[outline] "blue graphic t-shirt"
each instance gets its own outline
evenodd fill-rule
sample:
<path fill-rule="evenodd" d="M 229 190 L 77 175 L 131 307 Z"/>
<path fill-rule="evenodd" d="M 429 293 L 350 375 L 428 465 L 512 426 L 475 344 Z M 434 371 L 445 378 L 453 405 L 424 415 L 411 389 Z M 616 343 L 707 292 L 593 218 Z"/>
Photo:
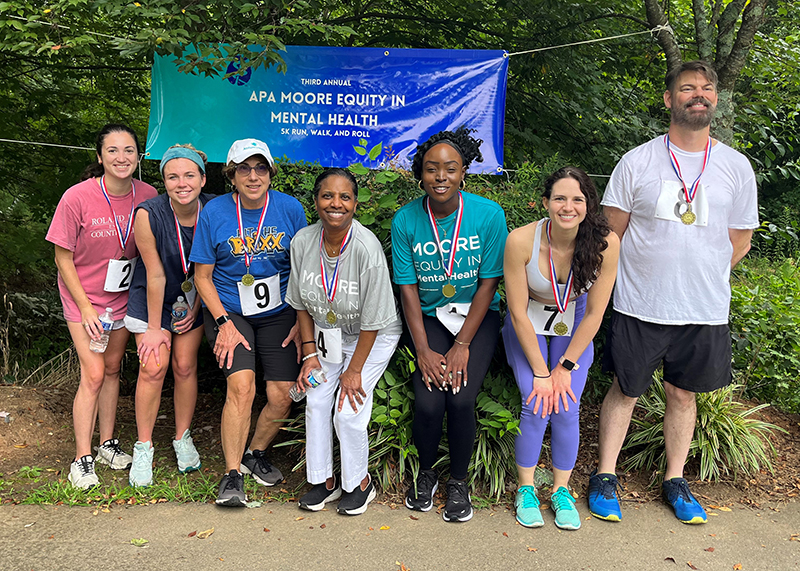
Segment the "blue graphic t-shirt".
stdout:
<path fill-rule="evenodd" d="M 245 263 L 245 245 L 239 235 L 234 195 L 230 193 L 211 200 L 203 209 L 197 228 L 190 257 L 191 262 L 203 264 L 214 264 L 213 281 L 221 301 L 226 311 L 242 314 L 237 285 L 247 270 Z M 273 309 L 250 317 L 263 317 L 276 314 L 286 308 L 285 295 L 290 272 L 290 242 L 297 231 L 307 225 L 305 213 L 302 206 L 298 200 L 280 192 L 269 189 L 269 204 L 260 236 L 255 236 L 261 209 L 248 210 L 242 207 L 242 223 L 249 250 L 253 255 L 249 271 L 256 280 L 280 274 L 281 305 Z"/>
<path fill-rule="evenodd" d="M 447 298 L 442 294 L 442 287 L 448 283 L 442 261 L 428 216 L 423 206 L 424 196 L 408 204 L 396 212 L 392 221 L 392 257 L 394 282 L 399 285 L 417 284 L 423 313 L 434 317 L 436 308 L 452 303 L 471 303 L 478 286 L 478 278 L 492 278 L 502 276 L 505 243 L 508 233 L 504 212 L 497 203 L 479 196 L 462 192 L 464 203 L 463 216 L 455 258 L 453 273 L 450 282 L 456 289 L 455 297 Z M 449 260 L 452 234 L 455 224 L 456 212 L 437 221 L 445 260 Z M 490 310 L 498 310 L 500 296 L 496 291 L 490 306 Z"/>

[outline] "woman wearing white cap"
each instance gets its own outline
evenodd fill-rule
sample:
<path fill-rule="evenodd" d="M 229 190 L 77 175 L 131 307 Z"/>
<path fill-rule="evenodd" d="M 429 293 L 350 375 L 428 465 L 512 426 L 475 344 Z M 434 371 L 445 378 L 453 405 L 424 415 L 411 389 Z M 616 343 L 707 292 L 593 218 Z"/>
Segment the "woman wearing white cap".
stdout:
<path fill-rule="evenodd" d="M 196 265 L 195 284 L 203 301 L 206 333 L 218 362 L 227 378 L 227 393 L 222 415 L 221 436 L 227 471 L 221 481 L 216 504 L 228 506 L 243 506 L 246 500 L 242 473 L 250 473 L 259 484 L 271 486 L 283 480 L 282 473 L 268 462 L 265 451 L 282 425 L 276 421 L 287 417 L 291 404 L 289 390 L 299 373 L 299 340 L 292 346 L 296 336 L 296 312 L 284 300 L 290 271 L 290 241 L 296 232 L 307 225 L 305 213 L 300 203 L 294 198 L 269 188 L 277 168 L 267 145 L 257 139 L 246 139 L 233 142 L 223 172 L 232 183 L 234 190 L 209 202 L 200 216 L 190 258 Z M 256 353 L 260 358 L 264 371 L 268 403 L 260 413 L 250 445 L 246 446 L 250 427 L 251 409 L 255 391 Z"/>

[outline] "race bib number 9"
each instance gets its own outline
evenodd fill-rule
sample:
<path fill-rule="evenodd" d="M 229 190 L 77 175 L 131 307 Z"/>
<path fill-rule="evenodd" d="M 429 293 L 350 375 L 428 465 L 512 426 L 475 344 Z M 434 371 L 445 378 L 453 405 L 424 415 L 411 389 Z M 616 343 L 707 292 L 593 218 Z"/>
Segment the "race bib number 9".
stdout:
<path fill-rule="evenodd" d="M 267 278 L 255 280 L 251 286 L 244 286 L 240 280 L 237 284 L 242 312 L 242 315 L 247 316 L 256 315 L 270 310 L 280 306 L 282 302 L 280 292 L 280 274 L 276 274 Z"/>
<path fill-rule="evenodd" d="M 341 328 L 322 329 L 315 323 L 314 327 L 315 331 L 315 337 L 318 355 L 320 359 L 333 364 L 339 364 L 343 362 L 342 339 Z"/>
<path fill-rule="evenodd" d="M 680 216 L 687 211 L 688 207 L 683 186 L 679 181 L 662 181 L 661 190 L 658 199 L 655 212 L 655 218 L 676 222 L 683 224 Z M 696 216 L 695 226 L 707 226 L 709 212 L 706 192 L 703 185 L 699 184 L 695 197 L 691 205 L 692 211 Z"/>
<path fill-rule="evenodd" d="M 529 299 L 527 314 L 533 326 L 535 333 L 541 335 L 554 336 L 558 335 L 555 328 L 556 324 L 563 322 L 567 327 L 567 332 L 562 335 L 570 336 L 574 333 L 575 312 L 576 304 L 575 300 L 568 303 L 566 310 L 563 314 L 559 314 L 556 304 L 548 305 Z"/>
<path fill-rule="evenodd" d="M 134 258 L 129 260 L 117 260 L 113 259 L 109 260 L 107 272 L 104 287 L 104 291 L 109 292 L 120 292 L 129 290 L 132 282 L 135 266 L 138 258 Z"/>

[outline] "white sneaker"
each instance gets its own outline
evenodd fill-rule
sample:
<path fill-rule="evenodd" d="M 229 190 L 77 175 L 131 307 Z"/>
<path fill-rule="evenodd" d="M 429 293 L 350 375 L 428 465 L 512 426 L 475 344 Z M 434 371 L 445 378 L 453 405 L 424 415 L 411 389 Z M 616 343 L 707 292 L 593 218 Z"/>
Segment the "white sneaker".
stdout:
<path fill-rule="evenodd" d="M 95 447 L 97 454 L 95 461 L 100 463 L 109 465 L 111 469 L 118 470 L 128 469 L 132 465 L 133 457 L 125 452 L 120 447 L 118 439 L 109 439 L 98 447 Z"/>
<path fill-rule="evenodd" d="M 146 487 L 151 485 L 153 473 L 152 469 L 154 449 L 150 442 L 145 442 L 137 441 L 134 446 L 133 453 L 134 451 L 132 466 L 129 475 L 129 482 L 132 487 Z"/>
<path fill-rule="evenodd" d="M 91 455 L 86 455 L 72 462 L 70 466 L 70 472 L 68 478 L 73 487 L 81 489 L 89 489 L 100 484 L 95 472 L 95 461 Z"/>
<path fill-rule="evenodd" d="M 175 451 L 179 470 L 182 473 L 198 470 L 201 466 L 201 462 L 199 454 L 194 445 L 188 428 L 179 440 L 173 440 L 173 447 Z"/>

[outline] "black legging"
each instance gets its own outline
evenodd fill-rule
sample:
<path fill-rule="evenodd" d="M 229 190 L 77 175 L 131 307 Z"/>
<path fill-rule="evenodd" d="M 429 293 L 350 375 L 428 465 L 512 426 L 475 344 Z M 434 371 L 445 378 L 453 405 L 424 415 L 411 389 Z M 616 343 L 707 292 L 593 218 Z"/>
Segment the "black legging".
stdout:
<path fill-rule="evenodd" d="M 413 438 L 420 457 L 420 468 L 431 469 L 436 460 L 442 432 L 442 424 L 445 410 L 448 416 L 448 437 L 450 456 L 450 476 L 455 479 L 466 479 L 475 439 L 476 430 L 475 403 L 493 356 L 499 335 L 500 317 L 498 312 L 489 310 L 470 344 L 470 355 L 467 368 L 468 384 L 455 396 L 451 390 L 441 391 L 432 386 L 433 390 L 429 391 L 424 384 L 418 367 L 412 375 L 415 397 L 415 414 L 413 422 Z M 455 338 L 438 319 L 423 314 L 423 323 L 427 335 L 429 347 L 434 351 L 444 355 L 452 348 Z M 410 337 L 406 342 L 411 351 L 417 355 Z"/>

